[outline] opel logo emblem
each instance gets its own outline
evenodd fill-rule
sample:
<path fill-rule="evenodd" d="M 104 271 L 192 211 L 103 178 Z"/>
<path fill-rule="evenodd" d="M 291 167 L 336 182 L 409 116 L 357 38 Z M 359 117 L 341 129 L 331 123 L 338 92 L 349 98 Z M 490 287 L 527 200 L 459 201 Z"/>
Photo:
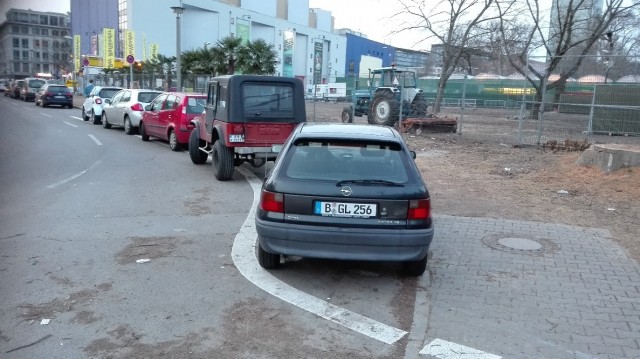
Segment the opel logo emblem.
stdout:
<path fill-rule="evenodd" d="M 352 193 L 352 189 L 348 186 L 346 186 L 341 189 L 341 193 L 346 197 L 350 196 Z"/>

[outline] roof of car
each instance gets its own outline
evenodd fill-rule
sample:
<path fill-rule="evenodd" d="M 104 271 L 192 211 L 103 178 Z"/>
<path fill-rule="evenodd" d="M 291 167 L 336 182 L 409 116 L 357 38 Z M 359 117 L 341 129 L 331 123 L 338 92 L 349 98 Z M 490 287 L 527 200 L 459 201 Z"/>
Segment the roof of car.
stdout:
<path fill-rule="evenodd" d="M 323 123 L 304 123 L 298 132 L 303 135 L 312 137 L 335 138 L 365 139 L 388 140 L 397 141 L 401 140 L 396 131 L 392 127 L 364 124 Z"/>

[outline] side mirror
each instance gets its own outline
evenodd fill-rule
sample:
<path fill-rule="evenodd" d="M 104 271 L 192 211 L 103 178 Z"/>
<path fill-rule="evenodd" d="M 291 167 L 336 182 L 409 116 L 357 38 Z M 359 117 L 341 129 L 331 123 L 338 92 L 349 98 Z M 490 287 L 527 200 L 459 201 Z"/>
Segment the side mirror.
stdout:
<path fill-rule="evenodd" d="M 410 151 L 411 157 L 414 161 L 415 160 L 417 156 L 415 151 L 412 150 Z"/>
<path fill-rule="evenodd" d="M 110 99 L 106 99 L 104 100 L 105 104 L 109 104 L 109 106 L 112 102 L 112 100 Z"/>
<path fill-rule="evenodd" d="M 148 111 L 152 109 L 152 105 L 150 104 L 149 104 L 144 107 L 145 111 Z"/>

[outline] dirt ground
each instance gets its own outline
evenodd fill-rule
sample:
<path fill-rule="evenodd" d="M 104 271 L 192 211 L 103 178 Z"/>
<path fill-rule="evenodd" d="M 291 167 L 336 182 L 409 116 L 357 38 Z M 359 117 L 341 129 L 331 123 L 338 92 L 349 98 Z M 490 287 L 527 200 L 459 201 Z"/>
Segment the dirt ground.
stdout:
<path fill-rule="evenodd" d="M 418 155 L 417 163 L 430 191 L 434 213 L 459 216 L 499 218 L 554 223 L 608 229 L 612 234 L 613 240 L 620 244 L 636 262 L 640 262 L 640 167 L 626 168 L 608 174 L 598 168 L 585 167 L 575 164 L 582 152 L 578 151 L 551 150 L 540 146 L 517 147 L 482 137 L 474 137 L 469 125 L 463 135 L 448 133 L 436 133 L 404 134 L 405 140 Z M 338 121 L 343 104 L 328 104 L 318 103 L 316 107 L 316 121 Z M 478 114 L 464 116 L 468 124 L 493 121 Z M 625 138 L 620 140 L 640 146 L 640 138 Z M 356 123 L 366 123 L 365 118 L 356 118 Z M 610 137 L 607 142 L 616 144 L 616 137 Z M 313 104 L 307 103 L 307 113 L 311 112 Z"/>

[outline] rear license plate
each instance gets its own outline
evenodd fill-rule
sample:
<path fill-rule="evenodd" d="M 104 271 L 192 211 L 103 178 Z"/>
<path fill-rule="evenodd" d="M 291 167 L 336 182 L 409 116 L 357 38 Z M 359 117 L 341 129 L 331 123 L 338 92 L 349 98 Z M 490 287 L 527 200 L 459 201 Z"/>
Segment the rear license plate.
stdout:
<path fill-rule="evenodd" d="M 66 97 L 62 96 L 54 96 L 54 98 L 59 99 L 63 99 Z"/>
<path fill-rule="evenodd" d="M 340 217 L 370 218 L 376 216 L 377 212 L 377 204 L 355 203 L 329 202 L 321 201 L 316 201 L 314 208 L 314 214 L 323 216 Z"/>
<path fill-rule="evenodd" d="M 232 142 L 244 142 L 244 135 L 238 134 L 232 134 L 230 135 L 229 136 L 229 141 Z"/>

